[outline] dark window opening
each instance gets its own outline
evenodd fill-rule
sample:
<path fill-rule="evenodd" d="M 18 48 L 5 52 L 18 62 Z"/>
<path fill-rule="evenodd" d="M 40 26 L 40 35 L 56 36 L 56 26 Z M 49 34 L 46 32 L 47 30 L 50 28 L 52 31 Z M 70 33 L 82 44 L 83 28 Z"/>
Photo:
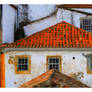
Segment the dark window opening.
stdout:
<path fill-rule="evenodd" d="M 60 69 L 60 57 L 49 57 L 48 60 L 48 68 L 49 70 L 52 69 L 59 71 Z"/>
<path fill-rule="evenodd" d="M 28 70 L 28 58 L 18 58 L 17 69 L 19 71 L 24 71 Z"/>
<path fill-rule="evenodd" d="M 80 28 L 81 28 L 90 32 L 92 32 L 92 19 L 82 19 L 80 24 Z"/>
<path fill-rule="evenodd" d="M 88 57 L 88 71 L 92 71 L 92 55 Z"/>

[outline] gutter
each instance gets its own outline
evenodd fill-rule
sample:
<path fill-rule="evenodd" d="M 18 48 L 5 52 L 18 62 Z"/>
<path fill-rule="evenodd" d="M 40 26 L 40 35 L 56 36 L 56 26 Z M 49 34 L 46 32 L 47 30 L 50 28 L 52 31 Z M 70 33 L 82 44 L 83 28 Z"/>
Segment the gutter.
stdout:
<path fill-rule="evenodd" d="M 66 51 L 64 52 L 70 51 L 68 52 L 75 51 L 80 52 L 87 51 L 92 52 L 92 48 L 5 48 L 1 50 L 1 53 L 7 52 L 18 51 L 26 51 L 24 52 L 29 51 L 35 51 L 33 52 L 37 51 L 35 52 L 39 51 L 37 52 L 41 51 L 39 52 L 45 51 L 49 52 L 50 51 Z"/>

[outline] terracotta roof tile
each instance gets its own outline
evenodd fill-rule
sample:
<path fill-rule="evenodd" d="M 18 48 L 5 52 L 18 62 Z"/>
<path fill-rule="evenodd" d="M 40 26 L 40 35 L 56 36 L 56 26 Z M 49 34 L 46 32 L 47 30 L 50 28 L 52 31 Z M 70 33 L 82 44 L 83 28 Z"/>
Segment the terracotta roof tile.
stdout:
<path fill-rule="evenodd" d="M 31 87 L 30 88 L 34 86 L 43 82 L 47 81 L 52 74 L 53 74 L 54 70 L 49 70 L 48 72 L 44 73 L 41 75 L 25 83 L 20 86 L 20 89 L 22 87 L 23 88 L 27 87 L 27 88 Z"/>
<path fill-rule="evenodd" d="M 43 30 L 32 35 L 25 38 L 19 40 L 14 43 L 10 44 L 8 44 L 4 46 L 1 45 L 1 47 L 10 48 L 92 48 L 92 33 L 76 27 L 64 21 L 63 22 L 56 24 L 50 27 Z"/>
<path fill-rule="evenodd" d="M 86 88 L 90 87 L 77 80 L 62 73 L 57 71 L 51 70 L 48 71 L 33 79 L 21 85 L 19 88 L 28 88 L 41 87 L 41 88 L 44 87 L 56 87 L 67 88 L 71 88 L 69 87 L 73 88 L 77 87 L 77 88 L 79 87 L 83 88 L 88 87 Z"/>

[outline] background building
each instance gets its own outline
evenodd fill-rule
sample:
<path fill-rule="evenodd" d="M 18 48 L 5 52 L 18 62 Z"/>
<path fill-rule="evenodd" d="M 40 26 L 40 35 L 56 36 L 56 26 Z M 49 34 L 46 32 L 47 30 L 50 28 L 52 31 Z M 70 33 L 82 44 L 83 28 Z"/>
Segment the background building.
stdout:
<path fill-rule="evenodd" d="M 48 4 L 38 5 L 24 5 L 18 4 L 20 5 L 2 5 L 2 42 L 5 43 L 11 43 L 19 39 L 30 35 L 44 29 L 53 25 L 62 21 L 65 21 L 74 25 L 77 27 L 81 28 L 88 31 L 92 31 L 92 5 L 76 5 L 78 4 L 72 5 L 52 5 Z"/>

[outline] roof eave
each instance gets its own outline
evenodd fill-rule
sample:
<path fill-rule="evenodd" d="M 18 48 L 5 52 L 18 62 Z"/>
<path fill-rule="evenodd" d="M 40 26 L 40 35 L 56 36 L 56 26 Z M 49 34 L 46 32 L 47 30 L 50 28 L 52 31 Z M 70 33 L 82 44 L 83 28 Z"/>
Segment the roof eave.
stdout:
<path fill-rule="evenodd" d="M 56 5 L 56 7 L 61 8 L 92 8 L 92 4 L 64 4 L 60 5 Z"/>
<path fill-rule="evenodd" d="M 76 51 L 80 52 L 85 51 L 92 52 L 92 48 L 5 48 L 1 50 L 1 52 L 6 53 L 4 52 L 17 51 L 41 51 L 39 52 L 44 51 L 66 51 L 64 52 L 68 51 L 71 52 L 72 51 Z"/>

